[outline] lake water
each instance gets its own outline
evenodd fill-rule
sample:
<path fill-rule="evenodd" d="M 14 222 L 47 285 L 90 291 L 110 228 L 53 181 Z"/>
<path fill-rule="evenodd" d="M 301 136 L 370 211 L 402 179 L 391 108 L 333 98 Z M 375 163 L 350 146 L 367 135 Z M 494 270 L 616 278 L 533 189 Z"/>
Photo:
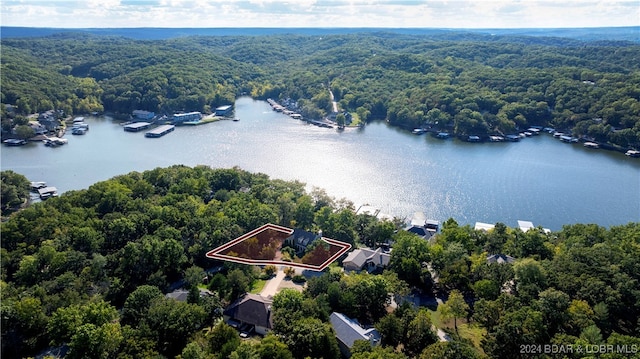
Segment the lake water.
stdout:
<path fill-rule="evenodd" d="M 91 129 L 85 136 L 68 136 L 69 144 L 53 149 L 36 142 L 20 147 L 2 147 L 1 168 L 15 170 L 33 181 L 44 181 L 62 191 L 87 188 L 94 183 L 121 174 L 177 164 L 222 167 L 238 166 L 249 171 L 266 173 L 271 177 L 305 182 L 310 187 L 322 187 L 332 196 L 352 200 L 356 205 L 369 204 L 390 215 L 404 217 L 416 211 L 426 212 L 427 217 L 443 221 L 452 216 L 461 224 L 502 222 L 515 227 L 519 218 L 557 231 L 563 224 L 592 223 L 608 226 L 640 221 L 640 160 L 629 158 L 619 153 L 587 149 L 580 145 L 565 144 L 546 134 L 524 139 L 517 143 L 488 143 L 476 144 L 450 140 L 439 140 L 427 135 L 418 136 L 388 126 L 381 122 L 371 123 L 363 129 L 348 129 L 342 132 L 313 126 L 272 111 L 266 102 L 243 97 L 235 103 L 237 122 L 221 121 L 193 127 L 180 127 L 159 139 L 144 138 L 144 132 L 128 133 L 117 122 L 105 117 L 86 117 Z"/>

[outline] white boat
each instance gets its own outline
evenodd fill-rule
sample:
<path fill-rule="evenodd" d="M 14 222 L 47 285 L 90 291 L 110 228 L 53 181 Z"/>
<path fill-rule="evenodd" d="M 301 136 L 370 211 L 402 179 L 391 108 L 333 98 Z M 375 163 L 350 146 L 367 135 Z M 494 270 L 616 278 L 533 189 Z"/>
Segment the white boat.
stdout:
<path fill-rule="evenodd" d="M 633 157 L 635 158 L 640 157 L 640 151 L 636 150 L 628 150 L 625 154 L 626 156 Z"/>
<path fill-rule="evenodd" d="M 68 143 L 68 140 L 64 138 L 52 137 L 50 137 L 44 140 L 44 142 L 45 146 L 54 147 L 60 146 Z"/>
<path fill-rule="evenodd" d="M 415 128 L 417 129 L 413 129 L 412 133 L 418 135 L 423 134 L 427 131 L 425 129 L 419 128 Z"/>

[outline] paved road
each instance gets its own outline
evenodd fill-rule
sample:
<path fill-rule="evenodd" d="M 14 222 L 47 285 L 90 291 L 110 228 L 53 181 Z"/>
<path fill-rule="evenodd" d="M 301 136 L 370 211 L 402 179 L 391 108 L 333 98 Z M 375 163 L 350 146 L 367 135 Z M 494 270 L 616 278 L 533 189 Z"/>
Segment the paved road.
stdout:
<path fill-rule="evenodd" d="M 260 294 L 263 297 L 273 297 L 277 292 L 281 282 L 285 278 L 285 274 L 282 268 L 278 268 L 278 271 L 275 277 L 269 280 L 264 287 Z"/>

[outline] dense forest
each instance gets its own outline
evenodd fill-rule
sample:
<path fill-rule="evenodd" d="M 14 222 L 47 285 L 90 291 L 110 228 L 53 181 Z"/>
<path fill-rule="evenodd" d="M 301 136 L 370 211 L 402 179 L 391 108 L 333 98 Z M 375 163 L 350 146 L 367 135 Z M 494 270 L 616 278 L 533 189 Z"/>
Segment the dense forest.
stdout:
<path fill-rule="evenodd" d="M 16 114 L 2 109 L 3 130 L 10 129 L 13 121 L 20 122 L 19 116 L 51 109 L 63 110 L 65 114 L 109 111 L 124 114 L 140 109 L 169 114 L 179 111 L 209 112 L 217 106 L 230 103 L 238 96 L 245 94 L 257 98 L 294 99 L 301 105 L 305 117 L 319 119 L 331 110 L 330 89 L 342 109 L 351 112 L 362 121 L 385 120 L 394 125 L 409 129 L 427 127 L 460 135 L 510 134 L 534 126 L 550 126 L 574 135 L 622 149 L 640 148 L 640 44 L 622 41 L 582 41 L 571 39 L 445 32 L 424 35 L 368 32 L 364 33 L 313 35 L 278 34 L 259 36 L 194 36 L 161 40 L 140 40 L 75 33 L 63 33 L 37 38 L 2 38 L 1 103 L 15 106 Z"/>
<path fill-rule="evenodd" d="M 559 232 L 510 228 L 498 222 L 493 230 L 482 231 L 447 220 L 438 234 L 430 242 L 402 229 L 400 221 L 383 221 L 367 214 L 357 214 L 349 200 L 331 198 L 321 189 L 306 190 L 304 183 L 279 180 L 237 169 L 176 166 L 123 175 L 17 210 L 30 184 L 18 173 L 2 171 L 2 197 L 4 221 L 1 225 L 1 268 L 2 358 L 30 357 L 47 350 L 51 357 L 63 353 L 69 358 L 340 358 L 340 353 L 328 316 L 337 311 L 374 327 L 383 335 L 380 345 L 373 347 L 367 341 L 355 342 L 352 358 L 578 358 L 594 356 L 577 348 L 605 348 L 597 358 L 626 358 L 640 355 L 640 223 L 604 228 L 594 224 L 565 225 Z M 337 262 L 318 276 L 308 277 L 304 291 L 284 289 L 273 297 L 273 332 L 263 338 L 240 339 L 237 331 L 220 320 L 223 308 L 271 274 L 273 269 L 225 263 L 220 271 L 208 271 L 222 264 L 205 258 L 205 252 L 267 222 L 314 231 L 322 230 L 325 236 L 361 247 L 393 242 L 389 267 L 383 273 L 344 273 Z M 180 286 L 190 291 L 186 302 L 167 298 L 165 294 Z M 570 353 L 544 355 L 544 345 L 576 348 Z M 494 254 L 512 255 L 514 262 L 492 263 L 486 258 Z M 444 302 L 414 306 L 415 298 L 436 296 Z M 452 340 L 439 342 L 435 327 L 445 330 Z M 11 206 L 3 207 L 8 198 L 14 199 Z M 199 295 L 206 288 L 211 295 Z"/>

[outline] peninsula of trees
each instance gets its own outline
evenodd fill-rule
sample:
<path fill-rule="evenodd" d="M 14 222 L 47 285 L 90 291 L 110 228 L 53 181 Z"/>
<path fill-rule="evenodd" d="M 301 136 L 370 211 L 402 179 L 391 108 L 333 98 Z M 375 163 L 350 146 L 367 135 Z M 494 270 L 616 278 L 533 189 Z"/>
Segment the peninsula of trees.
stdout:
<path fill-rule="evenodd" d="M 291 98 L 301 105 L 305 118 L 318 119 L 332 110 L 330 89 L 341 110 L 349 111 L 362 121 L 381 120 L 409 129 L 427 127 L 462 135 L 507 134 L 533 126 L 549 126 L 620 149 L 640 148 L 640 44 L 627 41 L 581 41 L 571 39 L 445 32 L 424 35 L 368 32 L 324 35 L 196 36 L 159 40 L 141 40 L 76 33 L 63 33 L 37 38 L 2 38 L 1 102 L 16 110 L 10 112 L 2 105 L 2 129 L 8 131 L 26 115 L 51 109 L 62 110 L 65 115 L 104 111 L 127 114 L 137 109 L 166 113 L 181 111 L 209 112 L 217 106 L 231 103 L 238 96 L 244 94 L 257 98 Z"/>
<path fill-rule="evenodd" d="M 573 224 L 551 233 L 536 229 L 525 232 L 499 223 L 490 231 L 475 230 L 449 219 L 430 242 L 402 229 L 399 222 L 380 220 L 368 214 L 356 214 L 350 201 L 334 199 L 318 188 L 307 193 L 304 183 L 283 181 L 237 169 L 175 166 L 122 175 L 18 210 L 4 204 L 8 195 L 19 205 L 29 184 L 20 174 L 2 171 L 2 212 L 7 216 L 1 225 L 0 309 L 3 358 L 32 357 L 47 350 L 51 356 L 66 353 L 66 358 L 240 358 L 267 359 L 339 358 L 340 353 L 328 315 L 337 311 L 379 330 L 382 342 L 373 348 L 368 341 L 356 341 L 351 349 L 353 359 L 396 358 L 580 358 L 589 354 L 574 352 L 559 356 L 544 355 L 545 345 L 567 348 L 606 348 L 602 358 L 625 358 L 637 354 L 640 347 L 640 222 L 607 229 L 593 224 Z M 383 273 L 345 273 L 337 262 L 318 276 L 308 277 L 304 291 L 283 290 L 273 297 L 273 332 L 266 336 L 241 339 L 236 330 L 221 321 L 222 308 L 269 277 L 274 269 L 213 262 L 204 253 L 265 223 L 272 223 L 314 231 L 357 247 L 377 247 L 382 243 L 393 243 L 389 265 Z M 185 302 L 164 296 L 180 285 L 190 292 Z M 435 329 L 445 329 L 451 340 L 440 342 Z M 504 255 L 505 263 L 487 260 L 490 255 Z M 440 303 L 419 300 L 436 296 L 444 301 Z M 199 295 L 207 288 L 209 295 Z"/>

